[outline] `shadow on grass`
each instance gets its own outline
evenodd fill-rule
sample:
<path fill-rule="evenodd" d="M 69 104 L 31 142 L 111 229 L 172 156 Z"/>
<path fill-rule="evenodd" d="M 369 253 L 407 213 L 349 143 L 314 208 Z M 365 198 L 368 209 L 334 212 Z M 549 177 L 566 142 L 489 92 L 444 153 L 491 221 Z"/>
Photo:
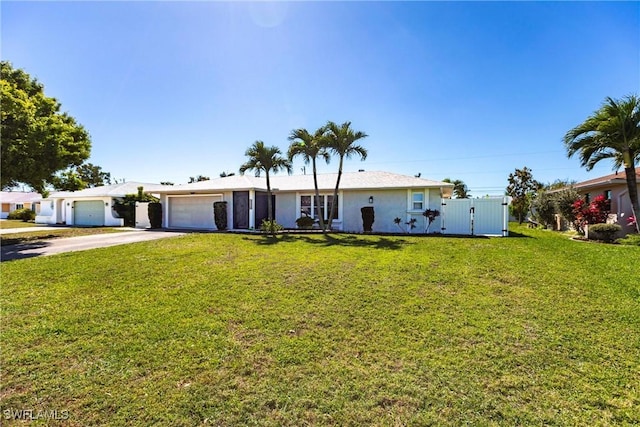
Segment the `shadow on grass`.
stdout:
<path fill-rule="evenodd" d="M 20 243 L 9 245 L 3 243 L 1 250 L 0 261 L 2 262 L 34 257 L 40 256 L 43 254 L 40 252 L 26 252 L 30 250 L 37 249 L 46 247 L 51 244 L 47 242 L 32 242 L 30 243 Z"/>
<path fill-rule="evenodd" d="M 386 249 L 397 250 L 408 244 L 413 244 L 403 239 L 393 238 L 393 239 L 381 236 L 377 239 L 367 238 L 357 235 L 332 235 L 328 234 L 320 235 L 315 235 L 315 238 L 310 235 L 298 234 L 300 235 L 283 234 L 275 236 L 261 236 L 261 238 L 253 239 L 246 237 L 243 239 L 253 242 L 257 244 L 266 246 L 284 243 L 288 243 L 302 240 L 307 243 L 314 245 L 329 247 L 332 246 L 366 247 L 376 249 Z"/>
<path fill-rule="evenodd" d="M 509 237 L 514 238 L 512 237 L 519 238 L 533 238 L 532 236 L 520 233 L 513 231 L 510 230 L 509 233 Z"/>

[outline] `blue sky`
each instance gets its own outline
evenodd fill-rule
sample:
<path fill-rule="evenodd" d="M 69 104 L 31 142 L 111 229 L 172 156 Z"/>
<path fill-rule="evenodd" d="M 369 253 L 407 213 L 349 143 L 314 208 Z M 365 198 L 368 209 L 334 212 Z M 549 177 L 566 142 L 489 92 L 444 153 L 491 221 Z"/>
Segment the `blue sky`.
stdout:
<path fill-rule="evenodd" d="M 245 160 L 244 151 L 257 139 L 286 151 L 290 130 L 301 127 L 314 130 L 328 121 L 351 121 L 354 128 L 370 135 L 361 142 L 370 152 L 366 161 L 347 161 L 345 170 L 383 170 L 435 179 L 449 177 L 467 182 L 473 196 L 503 193 L 509 172 L 527 165 L 539 181 L 549 182 L 558 178 L 581 180 L 612 172 L 608 162 L 587 173 L 576 159 L 567 159 L 562 142 L 563 134 L 596 110 L 607 96 L 617 98 L 640 91 L 640 3 L 636 2 L 60 2 L 9 2 L 1 2 L 1 57 L 38 78 L 53 97 L 89 131 L 93 142 L 90 161 L 126 181 L 183 183 L 198 174 L 216 177 L 223 171 L 235 172 Z M 338 167 L 335 159 L 320 171 L 333 173 Z M 295 174 L 301 174 L 302 160 L 295 160 Z"/>

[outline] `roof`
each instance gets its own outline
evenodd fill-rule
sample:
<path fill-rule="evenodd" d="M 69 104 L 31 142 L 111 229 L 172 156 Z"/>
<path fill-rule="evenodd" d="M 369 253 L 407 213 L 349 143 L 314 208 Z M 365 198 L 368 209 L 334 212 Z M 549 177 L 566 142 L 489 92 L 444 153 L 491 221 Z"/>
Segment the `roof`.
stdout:
<path fill-rule="evenodd" d="M 29 203 L 36 202 L 42 200 L 42 197 L 40 193 L 34 192 L 10 191 L 0 191 L 0 201 L 3 203 Z"/>
<path fill-rule="evenodd" d="M 134 182 L 126 182 L 122 183 L 114 184 L 89 188 L 77 191 L 63 191 L 51 193 L 48 199 L 55 198 L 80 198 L 103 197 L 123 197 L 128 194 L 137 194 L 138 191 L 138 187 L 142 186 L 145 192 L 158 194 L 159 190 L 169 187 L 164 185 L 158 184 Z"/>
<path fill-rule="evenodd" d="M 626 185 L 626 176 L 624 172 L 620 173 L 616 173 L 588 180 L 574 184 L 573 187 L 578 190 L 583 189 L 595 188 L 603 186 L 620 185 Z M 636 178 L 640 184 L 640 170 L 636 170 Z"/>
<path fill-rule="evenodd" d="M 341 175 L 340 188 L 344 190 L 426 188 L 453 188 L 453 184 L 387 172 L 376 171 L 364 172 L 346 172 Z M 229 177 L 220 178 L 188 184 L 165 187 L 158 192 L 165 193 L 180 193 L 234 190 L 266 190 L 266 180 L 264 176 L 259 177 L 244 175 L 234 175 Z M 313 175 L 274 175 L 270 177 L 272 191 L 278 192 L 297 191 L 314 191 L 314 184 Z M 337 173 L 317 174 L 319 190 L 326 191 L 335 189 Z"/>

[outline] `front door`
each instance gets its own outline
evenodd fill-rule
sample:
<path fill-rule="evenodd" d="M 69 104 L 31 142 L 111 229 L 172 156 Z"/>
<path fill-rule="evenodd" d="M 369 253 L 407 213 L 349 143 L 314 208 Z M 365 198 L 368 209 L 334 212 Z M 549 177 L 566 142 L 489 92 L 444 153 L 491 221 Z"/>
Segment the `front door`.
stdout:
<path fill-rule="evenodd" d="M 233 229 L 249 229 L 249 191 L 233 191 Z"/>

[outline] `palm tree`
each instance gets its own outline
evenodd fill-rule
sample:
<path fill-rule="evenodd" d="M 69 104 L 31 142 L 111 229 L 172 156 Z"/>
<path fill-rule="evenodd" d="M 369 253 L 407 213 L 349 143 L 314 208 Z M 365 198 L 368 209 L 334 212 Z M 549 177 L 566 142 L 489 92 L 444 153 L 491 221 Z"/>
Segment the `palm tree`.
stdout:
<path fill-rule="evenodd" d="M 328 220 L 328 228 L 331 229 L 332 222 L 334 218 L 334 214 L 337 209 L 336 205 L 341 177 L 343 168 L 343 163 L 345 156 L 348 160 L 353 155 L 361 156 L 361 160 L 365 160 L 367 156 L 367 150 L 360 145 L 355 144 L 355 142 L 368 136 L 365 132 L 355 131 L 351 128 L 351 122 L 346 122 L 339 126 L 332 121 L 328 121 L 326 125 L 327 133 L 327 141 L 326 139 L 327 148 L 335 154 L 339 156 L 339 164 L 337 180 L 331 205 L 330 214 Z"/>
<path fill-rule="evenodd" d="M 463 181 L 458 179 L 452 181 L 450 178 L 446 178 L 441 181 L 443 182 L 450 183 L 454 184 L 453 193 L 457 199 L 462 199 L 469 198 L 469 191 L 467 185 Z"/>
<path fill-rule="evenodd" d="M 301 156 L 306 164 L 312 163 L 313 174 L 316 202 L 316 212 L 319 219 L 320 226 L 323 231 L 326 231 L 323 215 L 320 208 L 319 201 L 320 199 L 317 178 L 317 172 L 316 161 L 318 157 L 329 163 L 330 157 L 325 146 L 326 135 L 326 127 L 321 127 L 312 135 L 305 129 L 293 129 L 288 139 L 293 142 L 289 145 L 288 156 L 290 162 L 296 156 Z"/>
<path fill-rule="evenodd" d="M 581 164 L 589 171 L 600 161 L 604 159 L 613 159 L 615 168 L 623 166 L 625 171 L 627 186 L 634 216 L 637 220 L 640 210 L 640 205 L 638 198 L 637 183 L 635 169 L 636 162 L 640 159 L 640 98 L 635 95 L 629 95 L 621 100 L 615 100 L 608 96 L 602 106 L 581 124 L 567 132 L 563 139 L 569 158 L 578 152 Z M 636 230 L 640 233 L 640 221 L 636 221 Z"/>
<path fill-rule="evenodd" d="M 270 172 L 276 173 L 284 169 L 290 174 L 292 171 L 291 162 L 287 159 L 283 157 L 279 148 L 275 146 L 266 147 L 262 141 L 256 141 L 248 148 L 244 154 L 250 159 L 240 166 L 239 172 L 242 176 L 248 170 L 255 170 L 255 176 L 260 176 L 261 172 L 265 172 L 267 188 L 267 211 L 268 221 L 273 222 L 273 215 L 270 180 Z M 275 231 L 272 227 L 272 233 Z"/>

